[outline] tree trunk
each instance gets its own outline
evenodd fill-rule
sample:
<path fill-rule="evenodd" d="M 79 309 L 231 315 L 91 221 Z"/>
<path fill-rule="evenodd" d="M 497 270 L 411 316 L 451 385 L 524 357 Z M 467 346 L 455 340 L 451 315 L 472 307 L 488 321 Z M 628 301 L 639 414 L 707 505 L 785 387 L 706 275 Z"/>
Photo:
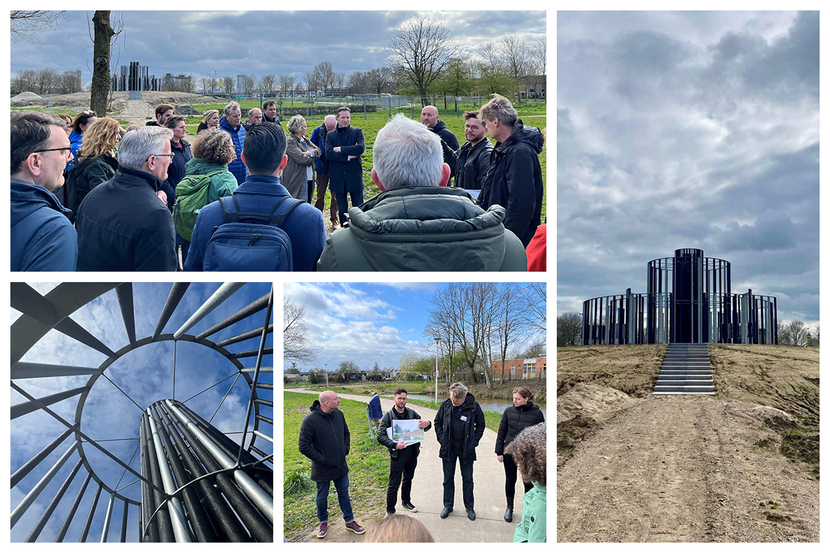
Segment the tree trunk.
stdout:
<path fill-rule="evenodd" d="M 91 87 L 90 107 L 99 118 L 106 115 L 108 95 L 111 81 L 110 68 L 110 46 L 112 37 L 115 33 L 110 24 L 110 11 L 95 11 L 93 18 L 94 29 L 93 72 Z"/>

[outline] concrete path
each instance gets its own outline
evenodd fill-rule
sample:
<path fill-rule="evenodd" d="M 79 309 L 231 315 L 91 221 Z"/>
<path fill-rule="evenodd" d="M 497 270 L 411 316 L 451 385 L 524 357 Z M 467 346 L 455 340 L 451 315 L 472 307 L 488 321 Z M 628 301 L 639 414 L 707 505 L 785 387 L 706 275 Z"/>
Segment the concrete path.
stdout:
<path fill-rule="evenodd" d="M 432 428 L 422 444 L 412 488 L 412 502 L 418 509 L 418 513 L 409 513 L 398 504 L 397 513 L 411 514 L 428 528 L 436 542 L 483 542 L 487 543 L 512 542 L 516 525 L 521 519 L 523 487 L 520 476 L 516 486 L 513 523 L 506 523 L 503 519 L 506 503 L 504 492 L 505 476 L 503 466 L 497 459 L 495 453 L 496 432 L 486 429 L 477 449 L 477 460 L 474 464 L 474 490 L 476 521 L 469 521 L 464 507 L 460 469 L 456 468 L 454 511 L 444 520 L 439 515 L 443 507 L 443 474 L 441 460 L 438 456 L 439 445 Z M 423 418 L 434 421 L 437 411 L 413 404 L 412 408 Z M 345 394 L 338 394 L 340 398 L 368 402 L 371 397 Z M 393 407 L 392 399 L 380 398 L 384 413 Z M 357 521 L 368 529 L 376 521 L 362 520 L 356 512 Z M 369 431 L 365 426 L 349 429 L 352 433 Z M 319 391 L 301 390 L 289 390 L 295 392 L 319 394 Z M 326 541 L 337 538 L 330 529 Z M 380 504 L 385 504 L 385 496 L 376 498 Z M 350 537 L 341 541 L 361 541 Z M 354 534 L 345 532 L 349 537 Z"/>

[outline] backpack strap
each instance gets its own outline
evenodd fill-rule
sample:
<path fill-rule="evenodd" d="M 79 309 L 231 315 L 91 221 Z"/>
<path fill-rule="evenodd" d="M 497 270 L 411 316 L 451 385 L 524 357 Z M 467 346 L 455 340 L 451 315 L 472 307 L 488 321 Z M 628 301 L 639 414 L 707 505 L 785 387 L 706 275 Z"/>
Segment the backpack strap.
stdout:
<path fill-rule="evenodd" d="M 241 213 L 238 201 L 235 195 L 230 195 L 234 202 L 235 212 L 229 212 L 227 208 L 226 201 L 230 198 L 226 197 L 220 198 L 220 202 L 223 212 L 223 223 L 235 222 L 239 222 L 244 219 L 255 219 L 267 224 L 281 227 L 284 221 L 291 212 L 300 204 L 306 202 L 286 196 L 282 197 L 276 204 L 270 213 L 266 215 L 259 213 Z M 275 214 L 282 204 L 290 198 L 293 202 L 284 213 L 275 216 Z"/>

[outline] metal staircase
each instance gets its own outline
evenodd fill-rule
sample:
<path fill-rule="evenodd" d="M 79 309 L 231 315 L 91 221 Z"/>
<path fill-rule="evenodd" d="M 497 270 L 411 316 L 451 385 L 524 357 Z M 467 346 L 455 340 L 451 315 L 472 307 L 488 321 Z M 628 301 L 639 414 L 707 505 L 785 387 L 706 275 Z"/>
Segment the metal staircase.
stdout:
<path fill-rule="evenodd" d="M 715 391 L 712 377 L 707 344 L 685 344 L 673 343 L 669 345 L 653 390 L 653 394 L 663 395 L 676 394 L 693 394 L 714 395 Z"/>

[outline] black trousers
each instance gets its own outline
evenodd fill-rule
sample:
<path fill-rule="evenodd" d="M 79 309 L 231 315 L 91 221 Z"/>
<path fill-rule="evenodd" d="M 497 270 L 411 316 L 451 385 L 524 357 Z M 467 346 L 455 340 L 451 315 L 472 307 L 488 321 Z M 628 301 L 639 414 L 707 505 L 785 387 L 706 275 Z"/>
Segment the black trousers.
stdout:
<path fill-rule="evenodd" d="M 456 461 L 457 459 L 459 465 L 462 478 L 463 501 L 466 509 L 474 509 L 473 460 L 465 464 L 462 460 L 462 454 L 451 450 L 448 454 L 448 459 L 442 459 L 443 474 L 444 478 L 443 485 L 443 501 L 444 507 L 453 507 L 454 501 L 455 487 L 454 480 Z"/>
<path fill-rule="evenodd" d="M 411 494 L 412 482 L 417 464 L 417 456 L 406 449 L 399 450 L 399 457 L 396 459 L 391 459 L 389 480 L 387 491 L 387 504 L 386 508 L 387 512 L 395 512 L 398 490 L 400 486 L 401 489 L 401 502 L 411 502 Z"/>
<path fill-rule="evenodd" d="M 505 454 L 503 456 L 503 463 L 506 477 L 505 488 L 505 492 L 507 500 L 507 506 L 511 508 L 514 506 L 515 486 L 517 479 L 517 466 L 511 455 Z M 532 482 L 523 482 L 524 488 L 524 494 L 534 487 L 533 486 Z"/>

